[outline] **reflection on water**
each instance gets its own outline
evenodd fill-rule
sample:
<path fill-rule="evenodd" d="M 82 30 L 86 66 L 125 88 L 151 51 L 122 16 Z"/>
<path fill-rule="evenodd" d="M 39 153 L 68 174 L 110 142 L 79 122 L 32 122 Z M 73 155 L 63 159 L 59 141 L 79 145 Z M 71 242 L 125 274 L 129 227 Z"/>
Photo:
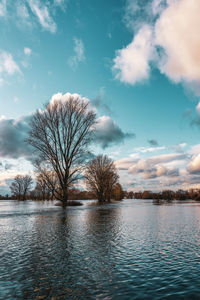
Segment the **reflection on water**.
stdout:
<path fill-rule="evenodd" d="M 51 203 L 30 202 L 20 203 L 13 201 L 0 201 L 0 299 L 164 299 L 199 299 L 200 282 L 198 277 L 200 266 L 200 204 L 192 202 L 175 202 L 159 205 L 155 201 L 145 200 L 126 200 L 115 204 L 96 206 L 92 205 L 88 202 L 84 202 L 84 206 L 78 207 L 70 207 L 65 211 Z"/>

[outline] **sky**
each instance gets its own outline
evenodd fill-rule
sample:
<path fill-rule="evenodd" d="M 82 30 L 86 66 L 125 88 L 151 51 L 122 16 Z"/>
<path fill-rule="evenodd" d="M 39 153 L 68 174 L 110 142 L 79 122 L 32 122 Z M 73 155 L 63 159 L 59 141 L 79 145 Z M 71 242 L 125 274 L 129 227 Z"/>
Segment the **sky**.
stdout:
<path fill-rule="evenodd" d="M 9 193 L 9 185 L 16 174 L 35 174 L 31 162 L 31 150 L 23 141 L 28 135 L 30 116 L 38 109 L 55 97 L 66 97 L 70 94 L 75 94 L 88 99 L 96 109 L 98 119 L 96 140 L 93 148 L 94 154 L 105 153 L 114 160 L 120 176 L 120 181 L 125 189 L 137 191 L 141 190 L 184 189 L 200 187 L 200 61 L 200 37 L 199 33 L 200 23 L 200 0 L 192 0 L 63 0 L 0 0 L 0 100 L 1 104 L 0 121 L 0 194 Z"/>

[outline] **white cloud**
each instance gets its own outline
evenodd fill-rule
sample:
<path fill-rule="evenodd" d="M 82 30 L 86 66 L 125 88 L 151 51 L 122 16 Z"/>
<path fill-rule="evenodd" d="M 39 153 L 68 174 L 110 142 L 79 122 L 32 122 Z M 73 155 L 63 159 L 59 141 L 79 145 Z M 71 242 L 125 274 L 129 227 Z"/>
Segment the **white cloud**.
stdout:
<path fill-rule="evenodd" d="M 24 54 L 29 55 L 27 56 L 31 55 L 32 51 L 30 48 L 26 47 L 24 49 Z"/>
<path fill-rule="evenodd" d="M 188 165 L 188 171 L 193 174 L 198 173 L 200 174 L 200 154 L 196 155 L 194 155 L 191 160 L 189 164 Z"/>
<path fill-rule="evenodd" d="M 186 145 L 187 144 L 183 143 L 178 145 L 186 151 L 182 152 L 178 152 L 168 153 L 160 155 L 147 157 L 140 157 L 144 155 L 143 153 L 137 153 L 137 156 L 132 156 L 118 160 L 115 163 L 119 173 L 121 182 L 125 182 L 128 189 L 127 183 L 129 180 L 129 187 L 133 189 L 134 184 L 134 190 L 143 190 L 148 189 L 157 191 L 165 189 L 171 189 L 175 190 L 180 189 L 200 188 L 200 144 L 194 145 L 190 147 L 186 150 Z M 174 147 L 168 147 L 165 151 L 172 151 Z"/>
<path fill-rule="evenodd" d="M 131 84 L 135 84 L 136 82 L 141 81 L 148 79 L 150 71 L 150 67 L 149 62 L 153 59 L 154 55 L 154 51 L 152 41 L 152 31 L 150 26 L 144 25 L 134 37 L 132 42 L 124 48 L 116 51 L 116 56 L 114 60 L 114 64 L 113 69 L 116 78 L 123 82 Z"/>
<path fill-rule="evenodd" d="M 3 76 L 8 75 L 12 75 L 16 73 L 21 73 L 21 71 L 19 67 L 15 61 L 14 60 L 11 54 L 5 51 L 0 51 L 0 85 L 2 85 L 4 81 L 4 80 Z"/>
<path fill-rule="evenodd" d="M 164 146 L 158 146 L 156 147 L 142 147 L 134 148 L 133 151 L 137 153 L 143 153 L 154 152 L 164 150 L 167 148 Z"/>
<path fill-rule="evenodd" d="M 55 33 L 56 31 L 56 24 L 52 18 L 50 14 L 48 6 L 43 3 L 42 1 L 38 0 L 28 0 L 28 2 L 33 14 L 38 18 L 38 20 L 43 28 L 51 32 L 51 33 Z"/>
<path fill-rule="evenodd" d="M 134 134 L 130 133 L 126 133 L 122 131 L 115 121 L 113 121 L 109 116 L 105 116 L 105 115 L 98 118 L 96 123 L 94 127 L 95 133 L 94 139 L 96 144 L 98 143 L 103 149 L 113 145 L 122 143 L 125 139 L 134 137 Z M 68 93 L 65 94 L 59 93 L 53 95 L 50 101 L 50 105 L 52 105 L 57 102 L 61 101 L 62 102 L 66 102 L 70 100 L 68 99 L 76 99 L 80 101 L 82 101 L 89 104 L 89 109 L 94 111 L 96 113 L 98 112 L 96 107 L 93 106 L 93 102 L 89 100 L 89 99 L 78 94 L 74 94 Z"/>
<path fill-rule="evenodd" d="M 190 152 L 192 155 L 196 155 L 200 153 L 200 144 L 199 144 L 192 146 L 190 150 Z"/>
<path fill-rule="evenodd" d="M 0 3 L 0 17 L 5 17 L 7 12 L 6 5 L 7 1 L 6 0 L 2 0 Z"/>
<path fill-rule="evenodd" d="M 136 159 L 133 157 L 129 157 L 127 158 L 123 158 L 119 160 L 118 159 L 115 163 L 116 167 L 120 170 L 128 170 L 130 166 L 134 163 L 138 161 L 137 157 Z"/>
<path fill-rule="evenodd" d="M 86 61 L 85 60 L 85 48 L 82 40 L 75 37 L 74 38 L 74 46 L 73 50 L 74 48 L 75 55 L 70 57 L 68 60 L 69 65 L 74 69 L 78 66 L 78 63 Z"/>
<path fill-rule="evenodd" d="M 199 93 L 200 71 L 200 34 L 199 36 L 200 20 L 199 16 L 200 8 L 200 0 L 156 0 L 147 3 L 148 10 L 142 6 L 143 2 L 127 0 L 126 13 L 127 26 L 132 29 L 135 35 L 132 42 L 124 48 L 116 52 L 113 69 L 117 70 L 116 77 L 121 81 L 132 85 L 149 77 L 151 67 L 149 62 L 153 61 L 151 65 L 156 66 L 159 70 L 173 81 L 177 83 L 183 83 L 193 90 Z M 148 26 L 143 24 L 149 22 Z M 151 10 L 148 4 L 151 3 Z"/>
<path fill-rule="evenodd" d="M 116 161 L 116 167 L 120 170 L 126 170 L 130 177 L 130 174 L 134 175 L 136 180 L 140 178 L 151 180 L 157 178 L 162 181 L 171 178 L 178 177 L 183 168 L 186 167 L 188 156 L 186 153 L 171 153 L 169 154 L 159 155 L 148 158 L 132 157 L 126 158 Z"/>
<path fill-rule="evenodd" d="M 200 10 L 200 1 L 196 0 L 181 0 L 177 1 L 170 1 L 169 5 L 162 13 L 155 26 L 155 34 L 156 38 L 155 43 L 163 48 L 164 52 L 160 66 L 161 71 L 174 81 L 179 82 L 183 80 L 189 81 L 200 80 L 200 34 L 199 36 L 200 20 L 199 16 Z"/>

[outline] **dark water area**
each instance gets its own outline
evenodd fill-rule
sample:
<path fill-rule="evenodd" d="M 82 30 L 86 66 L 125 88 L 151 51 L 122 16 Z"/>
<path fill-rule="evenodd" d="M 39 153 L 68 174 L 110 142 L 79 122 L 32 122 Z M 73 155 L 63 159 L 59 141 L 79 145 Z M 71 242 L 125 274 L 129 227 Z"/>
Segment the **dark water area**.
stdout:
<path fill-rule="evenodd" d="M 15 201 L 0 201 L 0 299 L 119 299 L 200 299 L 200 203 L 190 201 L 159 204 L 150 200 L 125 200 L 119 203 L 97 206 L 93 205 L 88 201 L 83 201 L 84 205 L 79 207 L 68 207 L 65 212 L 61 207 L 57 207 L 51 202 L 35 202 L 29 201 L 22 203 Z"/>

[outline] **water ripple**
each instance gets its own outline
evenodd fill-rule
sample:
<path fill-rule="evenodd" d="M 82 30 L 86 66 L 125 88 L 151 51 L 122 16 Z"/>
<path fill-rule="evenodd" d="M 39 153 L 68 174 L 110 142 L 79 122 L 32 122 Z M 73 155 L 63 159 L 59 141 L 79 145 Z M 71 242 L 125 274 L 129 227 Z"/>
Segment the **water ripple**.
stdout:
<path fill-rule="evenodd" d="M 127 200 L 119 203 L 101 206 L 94 206 L 84 201 L 84 206 L 68 208 L 65 213 L 60 207 L 55 207 L 53 203 L 38 203 L 30 201 L 23 203 L 12 201 L 0 201 L 0 299 L 122 299 L 200 299 L 200 283 L 199 279 L 200 263 L 200 204 L 192 202 L 158 206 L 149 201 L 137 200 Z"/>

